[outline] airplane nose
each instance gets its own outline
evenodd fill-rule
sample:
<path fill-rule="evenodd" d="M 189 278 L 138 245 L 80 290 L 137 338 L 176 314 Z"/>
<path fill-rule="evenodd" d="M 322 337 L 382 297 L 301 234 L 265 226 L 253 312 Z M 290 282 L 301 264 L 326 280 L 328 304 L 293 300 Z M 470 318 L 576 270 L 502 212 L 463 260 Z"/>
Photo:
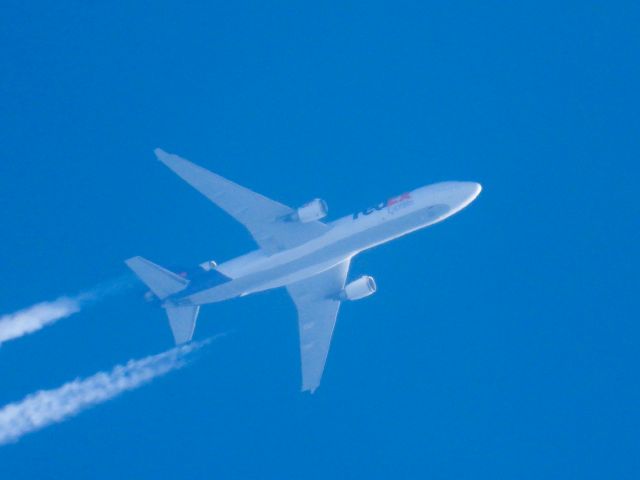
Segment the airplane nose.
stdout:
<path fill-rule="evenodd" d="M 476 182 L 454 181 L 442 182 L 430 185 L 419 190 L 424 202 L 429 205 L 440 204 L 447 205 L 451 214 L 455 213 L 468 205 L 475 200 L 482 190 L 482 186 Z"/>
<path fill-rule="evenodd" d="M 457 182 L 454 195 L 452 197 L 452 208 L 456 210 L 463 208 L 475 200 L 482 190 L 482 186 L 476 182 Z"/>
<path fill-rule="evenodd" d="M 474 182 L 460 182 L 465 195 L 472 201 L 479 195 L 482 190 L 481 184 Z"/>

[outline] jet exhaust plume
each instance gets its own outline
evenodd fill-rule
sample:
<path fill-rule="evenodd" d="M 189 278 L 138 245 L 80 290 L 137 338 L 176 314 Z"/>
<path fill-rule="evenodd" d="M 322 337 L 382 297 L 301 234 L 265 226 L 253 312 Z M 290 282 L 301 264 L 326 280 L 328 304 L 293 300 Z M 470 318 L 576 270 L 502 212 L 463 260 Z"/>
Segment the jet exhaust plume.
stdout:
<path fill-rule="evenodd" d="M 84 379 L 77 379 L 51 390 L 42 390 L 29 395 L 19 402 L 8 404 L 0 409 L 0 445 L 17 441 L 24 435 L 41 429 L 49 425 L 61 422 L 76 415 L 82 411 L 107 401 L 126 391 L 132 390 L 150 382 L 154 379 L 185 366 L 189 356 L 212 341 L 214 337 L 210 339 L 176 347 L 167 351 L 140 359 L 129 360 L 125 365 L 117 365 L 110 371 L 102 371 Z"/>
<path fill-rule="evenodd" d="M 52 301 L 38 303 L 22 310 L 0 316 L 0 344 L 37 331 L 60 320 L 77 313 L 86 306 L 92 305 L 106 298 L 122 292 L 132 286 L 130 277 L 124 277 L 119 279 L 99 285 L 89 290 L 74 296 L 62 296 Z"/>

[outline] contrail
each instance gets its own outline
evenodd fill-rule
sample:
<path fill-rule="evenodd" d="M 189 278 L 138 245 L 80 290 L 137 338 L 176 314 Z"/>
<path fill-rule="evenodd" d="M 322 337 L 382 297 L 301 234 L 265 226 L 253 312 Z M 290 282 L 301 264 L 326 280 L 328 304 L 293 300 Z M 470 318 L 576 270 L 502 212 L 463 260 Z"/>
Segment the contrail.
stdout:
<path fill-rule="evenodd" d="M 53 301 L 39 303 L 19 311 L 1 316 L 0 321 L 0 343 L 15 339 L 34 332 L 67 317 L 79 312 L 82 308 L 95 303 L 109 296 L 116 294 L 131 286 L 128 277 L 100 285 L 92 289 L 74 296 L 62 296 Z"/>
<path fill-rule="evenodd" d="M 52 424 L 61 422 L 91 407 L 107 401 L 126 391 L 135 389 L 158 377 L 185 366 L 189 355 L 210 342 L 213 338 L 204 341 L 176 347 L 168 351 L 141 359 L 131 360 L 123 365 L 118 365 L 108 372 L 99 372 L 85 379 L 77 379 L 52 390 L 43 390 L 29 395 L 19 402 L 8 404 L 0 409 L 0 445 L 16 441 L 24 435 Z"/>

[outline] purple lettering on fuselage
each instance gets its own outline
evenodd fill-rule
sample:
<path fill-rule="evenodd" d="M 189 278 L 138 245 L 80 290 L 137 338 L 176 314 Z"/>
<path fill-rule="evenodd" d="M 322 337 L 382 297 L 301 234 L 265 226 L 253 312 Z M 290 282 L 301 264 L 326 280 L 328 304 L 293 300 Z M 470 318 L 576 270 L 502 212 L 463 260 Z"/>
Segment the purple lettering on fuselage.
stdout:
<path fill-rule="evenodd" d="M 369 215 L 374 212 L 382 210 L 386 207 L 389 208 L 395 205 L 409 201 L 411 197 L 410 193 L 404 193 L 392 198 L 373 207 L 370 207 L 362 211 L 353 214 L 353 219 L 355 220 L 363 215 L 365 216 Z"/>

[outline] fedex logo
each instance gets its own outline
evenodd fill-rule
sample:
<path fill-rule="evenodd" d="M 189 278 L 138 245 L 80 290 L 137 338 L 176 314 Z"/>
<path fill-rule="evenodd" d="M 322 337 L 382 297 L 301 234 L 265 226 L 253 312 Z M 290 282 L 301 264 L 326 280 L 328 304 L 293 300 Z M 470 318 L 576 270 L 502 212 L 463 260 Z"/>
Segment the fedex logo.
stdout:
<path fill-rule="evenodd" d="M 410 193 L 404 193 L 400 195 L 392 198 L 373 207 L 370 207 L 362 211 L 353 214 L 353 219 L 355 220 L 363 215 L 369 215 L 373 212 L 383 210 L 384 208 L 388 208 L 388 212 L 392 214 L 401 209 L 412 204 L 411 199 Z"/>
<path fill-rule="evenodd" d="M 410 193 L 407 192 L 400 195 L 392 198 L 387 201 L 387 207 L 390 207 L 394 205 L 411 199 Z"/>

